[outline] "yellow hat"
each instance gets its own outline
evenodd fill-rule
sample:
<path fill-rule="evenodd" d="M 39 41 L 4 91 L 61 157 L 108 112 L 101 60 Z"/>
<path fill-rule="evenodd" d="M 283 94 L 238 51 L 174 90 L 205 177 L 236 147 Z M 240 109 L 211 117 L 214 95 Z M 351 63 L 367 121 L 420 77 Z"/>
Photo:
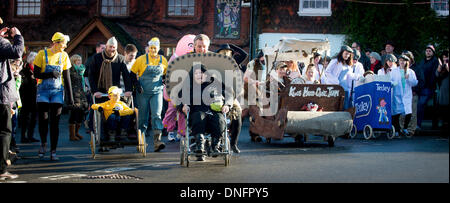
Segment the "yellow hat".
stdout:
<path fill-rule="evenodd" d="M 156 48 L 159 49 L 160 47 L 160 42 L 159 38 L 155 37 L 153 37 L 148 43 L 149 47 L 154 46 L 158 47 Z"/>
<path fill-rule="evenodd" d="M 122 93 L 122 89 L 121 89 L 116 86 L 111 86 L 108 91 L 109 96 L 110 95 L 112 94 L 116 95 L 120 95 Z"/>
<path fill-rule="evenodd" d="M 66 42 L 70 41 L 70 39 L 68 35 L 64 35 L 64 34 L 60 32 L 57 32 L 53 35 L 52 40 L 54 42 L 60 42 L 65 40 Z"/>

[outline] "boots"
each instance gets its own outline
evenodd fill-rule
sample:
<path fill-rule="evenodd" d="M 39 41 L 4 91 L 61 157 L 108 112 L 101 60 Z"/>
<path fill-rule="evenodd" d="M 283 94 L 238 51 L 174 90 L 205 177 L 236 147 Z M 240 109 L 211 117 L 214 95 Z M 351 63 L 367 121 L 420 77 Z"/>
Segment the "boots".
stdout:
<path fill-rule="evenodd" d="M 154 152 L 158 152 L 163 149 L 165 148 L 165 143 L 161 142 L 161 138 L 162 134 L 160 130 L 154 130 L 153 133 L 154 148 Z"/>
<path fill-rule="evenodd" d="M 214 158 L 218 156 L 220 152 L 219 151 L 219 145 L 220 147 L 219 143 L 220 139 L 216 137 L 212 137 L 212 157 L 214 157 Z"/>
<path fill-rule="evenodd" d="M 197 161 L 204 161 L 205 159 L 204 153 L 205 149 L 205 139 L 203 134 L 197 134 L 199 135 L 195 135 L 196 148 L 194 152 L 196 153 Z"/>
<path fill-rule="evenodd" d="M 80 139 L 79 140 L 83 139 L 83 135 L 82 137 L 79 133 L 79 130 L 81 126 L 81 123 L 76 123 L 75 134 L 76 137 Z"/>
<path fill-rule="evenodd" d="M 76 135 L 76 128 L 75 124 L 69 124 L 69 129 L 70 141 L 79 141 L 79 139 L 80 138 L 76 137 L 75 133 Z"/>

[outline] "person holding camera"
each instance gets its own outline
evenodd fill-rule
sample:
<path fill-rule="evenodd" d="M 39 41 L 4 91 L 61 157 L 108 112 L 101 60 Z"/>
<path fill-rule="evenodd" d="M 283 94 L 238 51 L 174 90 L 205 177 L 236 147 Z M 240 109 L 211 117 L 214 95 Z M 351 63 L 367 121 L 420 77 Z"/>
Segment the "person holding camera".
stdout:
<path fill-rule="evenodd" d="M 16 89 L 16 82 L 14 78 L 9 59 L 14 59 L 21 58 L 24 51 L 24 40 L 19 30 L 15 27 L 11 28 L 5 27 L 0 30 L 0 117 L 3 119 L 0 119 L 0 179 L 13 179 L 18 178 L 18 175 L 9 173 L 7 170 L 8 162 L 8 154 L 10 145 L 12 129 L 12 104 L 19 100 L 19 96 Z M 13 43 L 5 38 L 11 36 Z"/>
<path fill-rule="evenodd" d="M 51 150 L 50 159 L 57 162 L 56 151 L 59 135 L 59 122 L 64 101 L 64 90 L 68 92 L 68 99 L 69 106 L 73 107 L 74 103 L 69 70 L 71 66 L 70 60 L 68 55 L 64 50 L 67 46 L 67 42 L 69 41 L 69 37 L 57 31 L 52 38 L 52 45 L 50 49 L 45 48 L 44 50 L 39 51 L 34 61 L 34 76 L 39 79 L 37 87 L 37 101 L 38 111 L 39 129 L 41 140 L 41 146 L 38 153 L 39 158 L 43 158 L 46 152 L 48 127 L 50 122 L 50 134 Z"/>

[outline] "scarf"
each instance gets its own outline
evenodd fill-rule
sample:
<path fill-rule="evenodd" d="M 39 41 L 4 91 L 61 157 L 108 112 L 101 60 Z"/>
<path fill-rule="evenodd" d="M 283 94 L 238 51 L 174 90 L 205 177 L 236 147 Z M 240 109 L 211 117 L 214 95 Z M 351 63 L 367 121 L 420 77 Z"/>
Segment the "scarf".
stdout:
<path fill-rule="evenodd" d="M 83 92 L 86 92 L 85 85 L 85 77 L 84 79 L 85 66 L 82 64 L 78 66 L 76 65 L 74 65 L 74 68 L 77 74 L 81 76 L 82 85 L 83 89 Z"/>
<path fill-rule="evenodd" d="M 117 51 L 115 54 L 112 59 L 106 59 L 105 54 L 105 50 L 102 54 L 103 61 L 101 66 L 99 78 L 97 86 L 98 89 L 102 89 L 103 87 L 105 90 L 109 90 L 107 89 L 112 86 L 112 68 L 111 63 L 116 60 L 117 56 L 118 56 Z"/>

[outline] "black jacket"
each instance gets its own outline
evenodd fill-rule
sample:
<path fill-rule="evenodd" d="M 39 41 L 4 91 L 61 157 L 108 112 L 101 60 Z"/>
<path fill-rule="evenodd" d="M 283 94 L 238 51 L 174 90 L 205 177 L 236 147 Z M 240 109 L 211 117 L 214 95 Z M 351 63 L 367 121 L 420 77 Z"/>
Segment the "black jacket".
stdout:
<path fill-rule="evenodd" d="M 8 59 L 14 59 L 21 58 L 24 50 L 24 38 L 20 35 L 15 35 L 13 45 L 6 39 L 0 36 L 0 104 L 5 104 L 9 105 L 14 102 L 16 102 L 19 98 L 16 87 L 15 80 Z"/>
<path fill-rule="evenodd" d="M 112 82 L 113 86 L 117 86 L 117 87 L 121 88 L 120 83 L 120 78 L 122 75 L 124 82 L 125 92 L 132 91 L 132 85 L 130 75 L 126 65 L 124 56 L 119 54 L 115 61 L 111 62 L 112 72 Z M 108 89 L 98 89 L 97 86 L 101 67 L 103 61 L 102 52 L 94 55 L 91 61 L 86 65 L 86 70 L 89 71 L 88 75 L 90 87 L 92 93 L 98 92 L 107 93 Z"/>
<path fill-rule="evenodd" d="M 436 71 L 439 65 L 439 61 L 438 60 L 434 55 L 430 60 L 424 59 L 418 64 L 416 75 L 422 74 L 420 76 L 424 78 L 423 84 L 419 84 L 420 88 L 420 90 L 424 89 L 428 89 L 435 90 L 436 88 Z"/>

